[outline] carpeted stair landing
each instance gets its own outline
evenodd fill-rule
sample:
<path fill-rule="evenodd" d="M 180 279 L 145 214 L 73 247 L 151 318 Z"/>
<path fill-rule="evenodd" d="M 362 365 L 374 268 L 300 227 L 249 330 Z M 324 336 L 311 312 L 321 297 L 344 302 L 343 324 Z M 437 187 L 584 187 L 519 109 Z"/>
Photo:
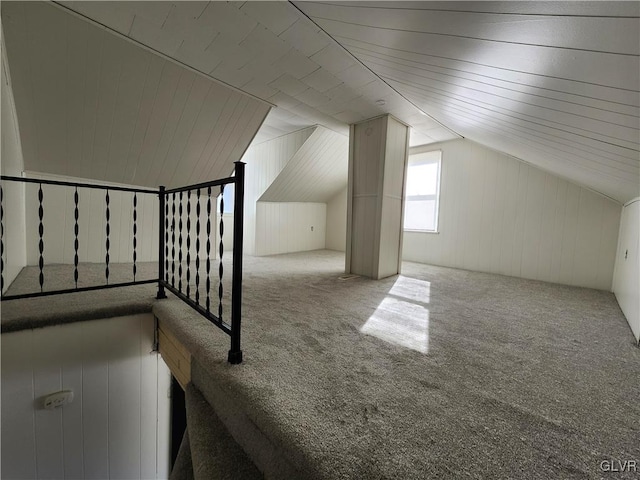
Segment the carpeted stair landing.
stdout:
<path fill-rule="evenodd" d="M 185 395 L 187 415 L 187 429 L 170 480 L 257 480 L 263 478 L 257 468 L 249 459 L 244 451 L 234 440 L 202 394 L 191 382 L 186 389 Z"/>
<path fill-rule="evenodd" d="M 640 382 L 640 352 L 612 293 L 495 275 L 405 263 L 402 276 L 376 281 L 360 278 L 341 280 L 343 256 L 325 251 L 246 259 L 244 273 L 243 364 L 230 366 L 226 361 L 230 339 L 187 306 L 172 298 L 155 302 L 153 312 L 192 353 L 191 380 L 265 478 L 312 480 L 506 478 L 538 479 L 601 478 L 603 460 L 640 460 Z M 637 478 L 636 472 L 621 472 L 616 478 Z"/>

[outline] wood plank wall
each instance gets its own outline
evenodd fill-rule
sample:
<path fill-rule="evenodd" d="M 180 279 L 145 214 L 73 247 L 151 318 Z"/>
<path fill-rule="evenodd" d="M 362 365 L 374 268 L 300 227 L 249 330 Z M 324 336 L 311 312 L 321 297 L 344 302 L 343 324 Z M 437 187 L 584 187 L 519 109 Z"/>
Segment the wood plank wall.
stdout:
<path fill-rule="evenodd" d="M 251 255 L 256 255 L 257 243 L 256 217 L 258 200 L 271 184 L 293 156 L 302 146 L 314 131 L 315 127 L 309 127 L 251 147 L 247 151 L 242 160 L 246 162 L 245 205 L 245 217 L 244 252 Z"/>
<path fill-rule="evenodd" d="M 379 220 L 376 216 L 379 201 L 378 197 L 382 190 L 384 151 L 382 146 L 386 133 L 386 124 L 379 118 L 351 126 L 351 141 L 353 154 L 350 158 L 350 169 L 352 176 L 350 188 L 352 215 L 351 225 L 346 230 L 351 232 L 349 250 L 350 265 L 347 271 L 371 277 L 377 274 L 377 254 L 379 250 Z"/>
<path fill-rule="evenodd" d="M 4 215 L 3 222 L 5 229 L 3 233 L 4 247 L 3 259 L 5 263 L 4 281 L 5 291 L 26 264 L 25 234 L 24 199 L 24 186 L 11 182 L 2 182 Z M 7 64 L 5 46 L 3 41 L 2 46 L 1 79 L 2 84 L 0 89 L 1 95 L 1 143 L 0 163 L 2 175 L 19 176 L 24 169 L 24 164 L 11 82 Z M 12 228 L 6 228 L 9 224 Z"/>
<path fill-rule="evenodd" d="M 169 478 L 169 371 L 159 355 L 152 352 L 154 321 L 151 313 L 133 316 L 105 319 L 2 334 L 2 477 L 14 479 L 109 479 L 137 478 L 142 479 Z M 74 393 L 74 402 L 54 410 L 44 410 L 42 406 L 43 396 L 63 389 L 71 389 Z"/>
<path fill-rule="evenodd" d="M 640 341 L 640 219 L 640 197 L 625 204 L 622 213 L 613 284 L 613 291 L 637 341 Z"/>
<path fill-rule="evenodd" d="M 345 188 L 331 199 L 327 204 L 326 219 L 326 233 L 325 248 L 332 250 L 344 252 L 346 247 L 346 219 L 347 199 L 348 189 Z"/>
<path fill-rule="evenodd" d="M 350 163 L 351 225 L 346 226 L 350 243 L 347 248 L 348 271 L 373 278 L 383 278 L 398 273 L 399 266 L 401 234 L 401 217 L 405 160 L 406 162 L 408 127 L 389 115 L 356 124 L 351 126 Z"/>
<path fill-rule="evenodd" d="M 282 203 L 261 202 L 257 203 L 256 244 L 255 255 L 268 255 L 302 251 L 325 249 L 326 203 L 298 203 L 290 202 Z"/>
<path fill-rule="evenodd" d="M 4 27 L 4 35 L 14 80 L 14 91 L 20 117 L 20 125 L 26 170 L 127 184 L 176 187 L 228 176 L 233 170 L 233 162 L 238 160 L 249 145 L 270 109 L 268 104 L 159 56 L 96 25 L 45 2 L 7 4 L 3 9 Z"/>
<path fill-rule="evenodd" d="M 73 264 L 74 254 L 74 188 L 43 184 L 44 202 L 44 215 L 45 263 L 50 264 L 56 263 Z M 106 248 L 105 244 L 106 210 L 105 191 L 80 188 L 79 193 L 79 262 L 104 263 Z M 133 193 L 112 191 L 110 195 L 110 263 L 132 263 L 133 245 Z M 156 195 L 138 194 L 137 262 L 156 262 L 158 253 L 158 201 Z M 25 189 L 26 197 L 26 229 L 27 265 L 38 264 L 38 184 L 28 184 Z M 212 236 L 211 259 L 216 258 L 219 238 L 219 220 L 217 197 L 219 186 L 212 190 L 212 211 L 211 220 Z M 201 210 L 201 244 L 200 253 L 201 259 L 205 258 L 206 204 L 207 198 L 204 189 L 200 196 Z M 195 260 L 196 246 L 195 242 L 196 220 L 196 192 L 191 194 L 191 255 Z M 186 243 L 187 197 L 186 192 L 183 197 L 183 254 L 186 259 Z M 57 180 L 86 181 L 81 179 L 31 173 L 30 177 Z M 225 244 L 231 244 L 232 221 L 225 220 Z M 176 246 L 178 241 L 178 200 L 176 200 Z M 170 202 L 169 207 L 169 223 L 172 216 Z M 103 183 L 93 181 L 87 183 Z"/>
<path fill-rule="evenodd" d="M 318 125 L 311 135 L 287 163 L 279 174 L 260 197 L 260 201 L 269 202 L 310 202 L 325 203 L 346 186 L 348 166 L 348 137 L 337 133 Z"/>
<path fill-rule="evenodd" d="M 607 290 L 611 289 L 621 207 L 619 203 L 520 161 L 467 140 L 458 140 L 411 149 L 411 153 L 441 149 L 442 153 L 441 191 L 438 233 L 404 232 L 403 256 L 406 260 Z"/>

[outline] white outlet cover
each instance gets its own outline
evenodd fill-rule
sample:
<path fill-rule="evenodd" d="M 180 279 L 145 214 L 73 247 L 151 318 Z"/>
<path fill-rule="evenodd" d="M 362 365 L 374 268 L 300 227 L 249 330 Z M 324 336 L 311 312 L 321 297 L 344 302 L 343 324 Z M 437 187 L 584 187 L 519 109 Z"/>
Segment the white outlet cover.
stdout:
<path fill-rule="evenodd" d="M 44 408 L 51 410 L 72 402 L 74 397 L 73 391 L 69 390 L 62 391 L 56 392 L 45 397 L 44 402 Z"/>

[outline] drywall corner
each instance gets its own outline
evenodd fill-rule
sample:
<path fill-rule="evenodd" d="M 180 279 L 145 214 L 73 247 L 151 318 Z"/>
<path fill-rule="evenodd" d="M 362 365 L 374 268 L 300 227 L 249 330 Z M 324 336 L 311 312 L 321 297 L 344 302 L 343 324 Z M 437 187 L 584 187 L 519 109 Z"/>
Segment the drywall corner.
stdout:
<path fill-rule="evenodd" d="M 620 306 L 630 326 L 636 340 L 640 342 L 640 231 L 640 196 L 626 204 L 622 209 L 620 227 L 613 282 L 613 291 Z"/>
<path fill-rule="evenodd" d="M 2 222 L 3 226 L 11 225 L 11 228 L 6 230 L 2 254 L 5 265 L 3 276 L 3 293 L 26 264 L 25 231 L 25 195 L 24 184 L 7 181 L 2 181 L 2 201 L 3 215 Z M 1 171 L 3 175 L 16 176 L 21 176 L 24 166 L 21 141 L 12 87 L 3 38 L 0 87 L 1 93 L 1 121 L 0 125 L 1 135 Z"/>
<path fill-rule="evenodd" d="M 346 250 L 347 200 L 347 188 L 345 188 L 327 202 L 326 217 L 326 237 L 325 244 L 327 249 L 344 252 Z"/>

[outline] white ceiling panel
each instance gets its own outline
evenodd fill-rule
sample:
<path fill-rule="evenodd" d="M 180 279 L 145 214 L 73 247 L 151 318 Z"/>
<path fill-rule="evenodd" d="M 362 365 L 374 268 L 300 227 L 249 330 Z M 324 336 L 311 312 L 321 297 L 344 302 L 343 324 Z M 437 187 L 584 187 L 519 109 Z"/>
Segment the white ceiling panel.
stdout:
<path fill-rule="evenodd" d="M 2 5 L 2 20 L 8 60 L 10 64 L 26 170 L 113 182 L 147 186 L 176 186 L 228 176 L 233 170 L 233 162 L 241 158 L 270 109 L 268 104 L 179 65 L 50 4 L 38 2 L 12 2 Z"/>
<path fill-rule="evenodd" d="M 307 115 L 307 126 L 319 124 L 338 132 L 346 132 L 345 117 L 361 121 L 373 114 L 392 113 L 402 119 L 406 115 L 416 114 L 421 112 L 386 83 L 381 82 L 375 91 L 368 91 L 368 100 L 393 99 L 388 110 L 378 108 L 375 104 L 354 109 L 344 105 L 344 91 L 357 91 L 379 79 L 289 2 L 59 2 L 64 6 L 138 41 L 144 45 L 173 58 L 197 70 L 285 109 L 293 108 L 296 115 Z M 266 138 L 266 131 L 281 131 L 282 125 L 272 130 L 266 124 L 260 138 Z M 347 102 L 364 94 L 348 95 Z M 300 127 L 296 124 L 290 124 L 290 132 Z M 458 138 L 454 132 L 449 132 L 449 138 Z M 416 125 L 416 129 L 422 129 L 424 125 Z M 288 100 L 295 97 L 295 103 Z"/>
<path fill-rule="evenodd" d="M 318 68 L 313 72 L 306 76 L 302 80 L 303 82 L 317 91 L 321 92 L 325 92 L 342 84 L 343 82 L 323 68 Z"/>
<path fill-rule="evenodd" d="M 259 199 L 259 201 L 272 202 L 327 202 L 347 186 L 348 155 L 348 137 L 334 132 L 319 125 L 311 135 L 287 163 L 279 174 Z"/>
<path fill-rule="evenodd" d="M 278 106 L 255 139 L 263 141 L 315 124 L 345 134 L 348 125 L 384 113 L 390 113 L 413 127 L 412 144 L 448 140 L 462 136 L 521 159 L 593 189 L 621 202 L 640 195 L 640 2 L 168 2 L 95 2 L 57 3 L 58 12 L 73 11 L 83 16 L 89 26 L 94 21 L 182 64 Z M 21 128 L 29 135 L 39 134 L 37 145 L 25 145 L 25 153 L 41 161 L 69 150 L 73 156 L 97 157 L 100 166 L 82 168 L 102 170 L 111 153 L 104 154 L 96 145 L 109 145 L 111 131 L 130 139 L 129 158 L 138 151 L 145 169 L 151 165 L 143 138 L 156 137 L 158 155 L 176 155 L 181 149 L 181 137 L 173 146 L 158 142 L 168 132 L 184 138 L 188 125 L 201 136 L 200 118 L 217 118 L 198 84 L 186 74 L 176 75 L 174 64 L 122 56 L 99 35 L 73 46 L 54 41 L 43 49 L 41 63 L 28 65 L 43 77 L 17 86 L 22 99 Z M 33 35 L 44 43 L 52 33 L 46 21 L 14 28 L 14 35 L 27 43 Z M 36 114 L 36 106 L 52 111 L 69 108 L 80 113 L 42 132 L 44 120 Z M 183 155 L 198 155 L 198 172 L 206 172 L 204 157 L 225 150 L 212 139 L 197 153 L 187 141 Z M 241 102 L 217 107 L 240 122 L 257 117 Z M 69 60 L 84 65 L 83 72 L 66 71 L 64 83 L 56 63 L 68 49 Z M 95 133 L 71 138 L 64 130 L 72 127 Z M 81 99 L 62 94 L 67 84 L 83 94 Z M 40 141 L 52 145 L 43 155 L 34 155 Z M 103 115 L 122 118 L 113 128 Z M 84 28 L 67 19 L 67 28 L 72 31 Z M 146 117 L 149 121 L 149 133 L 140 133 Z M 197 120 L 175 117 L 182 110 Z M 161 124 L 155 117 L 163 111 L 168 120 Z M 111 146 L 109 152 L 124 152 L 124 146 Z M 156 94 L 165 100 L 162 106 L 157 105 Z M 51 86 L 37 90 L 50 80 Z"/>
<path fill-rule="evenodd" d="M 291 10 L 286 2 L 243 2 L 240 10 L 263 25 L 276 35 L 280 35 L 298 21 L 299 17 L 296 12 Z"/>
<path fill-rule="evenodd" d="M 292 45 L 305 56 L 310 57 L 317 53 L 332 42 L 316 25 L 311 22 L 302 20 L 295 23 L 285 31 L 279 35 L 282 39 Z"/>
<path fill-rule="evenodd" d="M 590 2 L 301 2 L 295 5 L 389 86 L 447 128 L 443 133 L 441 128 L 426 125 L 413 135 L 412 144 L 428 137 L 435 140 L 452 130 L 467 138 L 514 156 L 600 192 L 621 202 L 637 197 L 640 190 L 640 2 L 606 2 L 607 6 Z M 365 99 L 384 98 L 378 84 L 374 83 L 360 89 Z M 407 121 L 415 127 L 415 116 Z"/>

